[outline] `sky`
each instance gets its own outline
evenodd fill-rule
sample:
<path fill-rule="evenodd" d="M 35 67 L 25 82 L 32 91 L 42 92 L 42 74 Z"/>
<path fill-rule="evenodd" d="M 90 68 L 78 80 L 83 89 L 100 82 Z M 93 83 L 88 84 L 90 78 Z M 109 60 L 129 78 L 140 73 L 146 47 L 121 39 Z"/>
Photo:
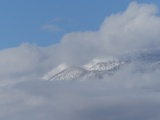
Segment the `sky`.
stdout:
<path fill-rule="evenodd" d="M 1 0 L 0 5 L 1 10 L 0 11 L 0 16 L 1 14 L 0 21 L 1 25 L 0 26 L 0 43 L 1 41 L 0 49 L 2 49 L 20 46 L 23 43 L 27 43 L 45 47 L 60 42 L 62 37 L 67 33 L 75 31 L 87 31 L 91 30 L 93 31 L 98 30 L 100 25 L 103 21 L 106 16 L 109 16 L 118 12 L 123 12 L 132 0 L 123 0 L 119 1 L 115 0 L 110 1 L 106 0 L 92 0 L 92 2 L 88 0 L 74 1 L 76 0 L 39 0 L 37 3 L 37 0 L 29 0 L 25 1 L 17 0 L 11 1 Z M 157 0 L 137 0 L 138 3 L 153 3 L 160 7 L 160 2 Z"/>
<path fill-rule="evenodd" d="M 41 79 L 53 69 L 59 65 L 65 63 L 71 66 L 81 66 L 86 64 L 96 58 L 103 59 L 123 57 L 126 55 L 134 59 L 137 55 L 150 52 L 152 56 L 154 50 L 160 51 L 160 29 L 159 2 L 154 0 L 150 1 L 124 1 L 122 5 L 122 0 L 118 3 L 114 1 L 103 1 L 103 3 L 99 1 L 81 1 L 77 2 L 73 1 L 58 1 L 54 3 L 53 1 L 28 1 L 23 2 L 19 0 L 15 0 L 11 2 L 6 1 L 1 3 L 1 27 L 1 32 L 0 69 L 0 119 L 5 120 L 92 120 L 159 120 L 160 116 L 159 112 L 160 106 L 160 84 L 159 80 L 160 76 L 159 61 L 151 65 L 157 65 L 158 69 L 150 69 L 146 71 L 138 70 L 136 64 L 127 64 L 127 67 L 123 67 L 113 75 L 106 75 L 101 79 L 94 78 L 87 81 L 71 80 L 65 81 L 46 81 Z M 139 64 L 145 68 L 144 64 Z M 151 64 L 147 64 L 148 69 Z"/>

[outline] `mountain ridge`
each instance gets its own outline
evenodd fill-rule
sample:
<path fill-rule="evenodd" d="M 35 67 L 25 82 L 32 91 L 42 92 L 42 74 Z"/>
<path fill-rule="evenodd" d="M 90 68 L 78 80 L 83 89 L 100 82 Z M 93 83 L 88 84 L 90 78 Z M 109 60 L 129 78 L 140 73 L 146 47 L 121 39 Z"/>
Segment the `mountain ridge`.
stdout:
<path fill-rule="evenodd" d="M 115 57 L 99 58 L 95 58 L 86 64 L 81 66 L 72 66 L 65 64 L 66 63 L 61 64 L 52 70 L 41 79 L 52 81 L 57 80 L 76 80 L 74 79 L 88 80 L 93 78 L 97 78 L 99 79 L 103 78 L 104 75 L 109 75 L 113 74 L 124 66 L 128 67 L 126 66 L 129 64 L 134 64 L 135 69 L 136 67 L 135 71 L 144 71 L 151 70 L 160 69 L 160 51 L 151 52 L 145 51 L 146 52 L 141 52 L 134 54 L 130 54 L 122 56 Z"/>

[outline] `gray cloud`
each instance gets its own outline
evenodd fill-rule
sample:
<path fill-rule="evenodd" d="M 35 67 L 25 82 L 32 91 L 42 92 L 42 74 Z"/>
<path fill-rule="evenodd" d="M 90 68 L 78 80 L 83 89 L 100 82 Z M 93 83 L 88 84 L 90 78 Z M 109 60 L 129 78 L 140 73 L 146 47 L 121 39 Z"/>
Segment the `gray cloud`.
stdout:
<path fill-rule="evenodd" d="M 129 6 L 126 11 L 107 17 L 97 31 L 74 32 L 64 35 L 64 36 L 59 44 L 57 44 L 43 48 L 34 45 L 24 44 L 16 48 L 12 48 L 0 51 L 0 105 L 0 119 L 7 120 L 26 120 L 30 119 L 39 120 L 64 120 L 98 120 L 96 119 L 105 120 L 129 119 L 134 120 L 134 119 L 143 120 L 159 120 L 160 118 L 159 111 L 160 105 L 159 98 L 160 100 L 159 89 L 160 85 L 159 78 L 159 70 L 144 73 L 142 72 L 134 72 L 136 69 L 134 64 L 125 67 L 112 76 L 106 76 L 101 80 L 93 80 L 81 82 L 79 81 L 44 81 L 40 79 L 43 76 L 53 68 L 63 62 L 65 62 L 71 65 L 81 65 L 87 63 L 95 57 L 107 57 L 119 55 L 135 50 L 156 48 L 159 47 L 160 29 L 160 17 L 157 15 L 158 9 L 155 5 L 145 4 L 139 4 L 133 1 Z"/>

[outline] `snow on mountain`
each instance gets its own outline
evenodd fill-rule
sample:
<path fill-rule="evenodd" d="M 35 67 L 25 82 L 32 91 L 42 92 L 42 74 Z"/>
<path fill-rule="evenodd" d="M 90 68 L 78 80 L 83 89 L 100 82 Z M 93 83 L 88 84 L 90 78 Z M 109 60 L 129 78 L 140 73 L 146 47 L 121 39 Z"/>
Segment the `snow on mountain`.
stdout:
<path fill-rule="evenodd" d="M 93 66 L 90 68 L 88 69 L 91 71 L 107 71 L 112 70 L 120 68 L 118 67 L 124 64 L 125 63 L 118 60 L 112 60 L 114 61 L 102 62 L 98 63 Z"/>
<path fill-rule="evenodd" d="M 59 65 L 58 67 L 54 69 L 45 76 L 42 78 L 45 80 L 67 80 L 80 79 L 84 80 L 94 78 L 101 78 L 103 72 L 105 72 L 113 70 L 118 69 L 123 62 L 121 62 L 116 59 L 111 58 L 109 59 L 96 59 L 98 58 L 92 60 L 92 61 L 85 65 L 77 67 L 78 66 L 74 66 L 70 67 L 68 65 L 64 64 Z"/>
<path fill-rule="evenodd" d="M 64 70 L 55 75 L 54 75 L 49 79 L 52 80 L 72 80 L 83 75 L 87 72 L 86 70 L 80 67 L 74 67 L 76 66 L 67 68 Z"/>
<path fill-rule="evenodd" d="M 63 63 L 61 64 L 52 70 L 41 79 L 45 80 L 49 80 L 54 76 L 65 69 L 69 67 L 70 66 L 65 63 Z"/>
<path fill-rule="evenodd" d="M 111 57 L 108 58 L 94 58 L 93 60 L 86 64 L 81 67 L 83 67 L 88 70 L 92 69 L 90 68 L 96 65 L 98 63 L 102 63 L 116 60 L 118 59 Z"/>
<path fill-rule="evenodd" d="M 100 59 L 102 58 L 96 58 L 94 59 L 90 62 L 89 63 L 82 66 L 73 66 L 69 67 L 68 65 L 64 64 L 62 64 L 57 67 L 50 72 L 45 76 L 42 78 L 45 80 L 71 80 L 78 79 L 85 80 L 95 78 L 103 78 L 103 75 L 108 74 L 112 74 L 118 70 L 121 69 L 122 66 L 126 66 L 131 63 L 134 63 L 135 70 L 133 71 L 138 72 L 159 69 L 160 69 L 160 52 L 150 52 L 146 51 L 148 52 L 142 52 L 134 54 L 125 55 L 120 57 L 115 58 L 111 57 L 110 58 L 106 58 Z"/>

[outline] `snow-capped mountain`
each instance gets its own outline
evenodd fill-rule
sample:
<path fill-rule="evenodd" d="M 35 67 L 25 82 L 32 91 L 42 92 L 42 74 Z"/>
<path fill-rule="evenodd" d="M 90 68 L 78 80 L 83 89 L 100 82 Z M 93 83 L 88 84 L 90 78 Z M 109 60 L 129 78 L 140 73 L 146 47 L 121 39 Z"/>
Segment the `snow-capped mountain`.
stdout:
<path fill-rule="evenodd" d="M 64 70 L 70 66 L 65 63 L 63 63 L 61 64 L 52 70 L 46 75 L 41 79 L 45 80 L 49 80 L 54 76 Z"/>
<path fill-rule="evenodd" d="M 51 80 L 72 80 L 81 76 L 82 76 L 88 72 L 84 69 L 80 67 L 78 67 L 72 66 L 74 67 L 69 67 L 62 71 L 52 77 L 51 76 Z"/>
<path fill-rule="evenodd" d="M 84 80 L 94 78 L 100 78 L 104 75 L 103 74 L 111 73 L 109 72 L 114 71 L 116 70 L 125 63 L 115 59 L 110 60 L 106 59 L 105 60 L 99 59 L 95 59 L 90 62 L 89 63 L 82 66 L 72 66 L 70 67 L 69 65 L 63 64 L 60 65 L 54 69 L 42 78 L 42 79 L 47 80 L 67 80 L 80 79 Z"/>
<path fill-rule="evenodd" d="M 41 79 L 48 80 L 72 80 L 76 79 L 85 80 L 95 78 L 99 78 L 97 79 L 103 78 L 104 75 L 108 75 L 113 74 L 124 66 L 127 67 L 127 65 L 132 64 L 134 64 L 135 69 L 136 67 L 135 71 L 139 72 L 140 71 L 146 71 L 151 70 L 160 69 L 160 51 L 153 51 L 151 52 L 145 51 L 137 53 L 124 55 L 122 56 L 107 58 L 99 59 L 101 58 L 96 58 L 84 65 L 80 66 L 70 66 L 64 63 L 60 65 L 52 70 L 46 75 Z"/>

